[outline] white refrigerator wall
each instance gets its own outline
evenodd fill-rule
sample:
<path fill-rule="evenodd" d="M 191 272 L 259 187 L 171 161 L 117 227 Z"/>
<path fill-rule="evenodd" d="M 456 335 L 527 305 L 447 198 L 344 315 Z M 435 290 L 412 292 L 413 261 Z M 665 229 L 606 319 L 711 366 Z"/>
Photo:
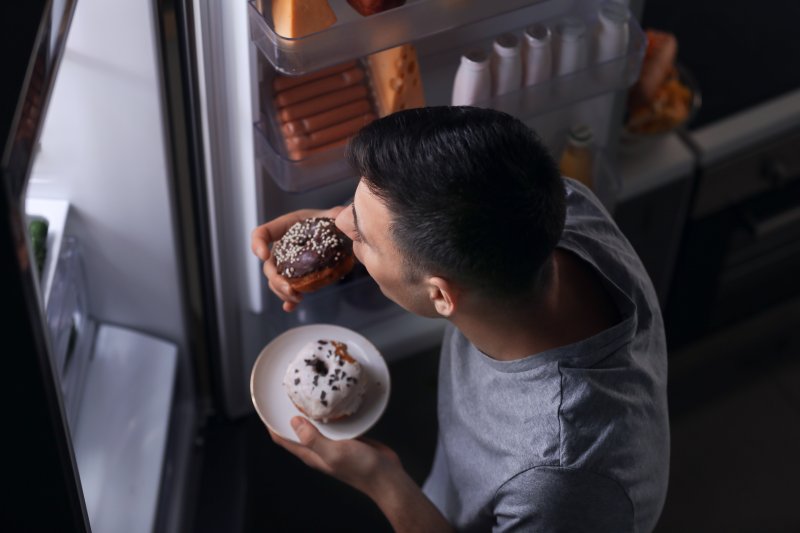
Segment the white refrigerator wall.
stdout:
<path fill-rule="evenodd" d="M 51 100 L 27 192 L 29 197 L 67 199 L 73 208 L 67 232 L 78 236 L 82 246 L 87 276 L 90 313 L 98 320 L 139 330 L 175 342 L 186 354 L 186 334 L 182 313 L 176 242 L 168 188 L 169 172 L 156 46 L 155 20 L 151 3 L 114 0 L 80 0 L 77 6 Z"/>

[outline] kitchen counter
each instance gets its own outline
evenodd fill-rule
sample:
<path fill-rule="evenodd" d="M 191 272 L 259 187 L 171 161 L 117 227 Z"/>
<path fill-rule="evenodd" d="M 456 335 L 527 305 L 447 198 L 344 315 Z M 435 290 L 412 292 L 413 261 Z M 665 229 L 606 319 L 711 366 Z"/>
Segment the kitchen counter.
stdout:
<path fill-rule="evenodd" d="M 676 180 L 690 175 L 693 171 L 695 160 L 693 153 L 675 132 L 659 138 L 634 144 L 621 144 L 618 155 L 617 166 L 620 173 L 622 185 L 618 199 L 618 203 L 622 204 L 644 194 L 651 192 L 668 185 Z"/>
<path fill-rule="evenodd" d="M 653 282 L 662 305 L 666 300 L 687 214 L 692 190 L 695 165 L 695 155 L 675 132 L 662 137 L 632 145 L 621 145 L 618 155 L 617 166 L 621 180 L 621 188 L 614 216 L 618 224 L 638 253 Z"/>

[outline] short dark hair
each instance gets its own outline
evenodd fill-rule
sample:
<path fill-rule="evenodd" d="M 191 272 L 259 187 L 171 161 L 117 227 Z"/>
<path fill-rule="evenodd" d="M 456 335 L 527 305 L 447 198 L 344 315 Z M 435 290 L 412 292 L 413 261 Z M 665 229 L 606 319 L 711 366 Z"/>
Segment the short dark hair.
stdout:
<path fill-rule="evenodd" d="M 398 112 L 368 124 L 348 143 L 347 160 L 373 193 L 384 202 L 392 215 L 391 230 L 395 241 L 406 259 L 410 275 L 422 272 L 445 276 L 473 288 L 483 288 L 496 295 L 529 294 L 563 232 L 565 213 L 565 189 L 556 162 L 536 134 L 520 120 L 496 110 L 468 107 L 428 107 Z"/>

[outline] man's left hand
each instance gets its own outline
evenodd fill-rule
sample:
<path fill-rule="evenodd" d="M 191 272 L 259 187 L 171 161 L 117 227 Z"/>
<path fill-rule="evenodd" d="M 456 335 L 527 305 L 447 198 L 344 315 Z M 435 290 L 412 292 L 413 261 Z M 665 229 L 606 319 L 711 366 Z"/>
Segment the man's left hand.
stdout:
<path fill-rule="evenodd" d="M 334 477 L 372 497 L 379 488 L 383 478 L 390 477 L 394 470 L 403 468 L 396 453 L 388 447 L 378 442 L 369 440 L 346 440 L 336 441 L 324 437 L 313 424 L 299 416 L 292 418 L 291 424 L 301 443 L 292 442 L 269 430 L 272 440 L 299 458 L 307 465 Z"/>

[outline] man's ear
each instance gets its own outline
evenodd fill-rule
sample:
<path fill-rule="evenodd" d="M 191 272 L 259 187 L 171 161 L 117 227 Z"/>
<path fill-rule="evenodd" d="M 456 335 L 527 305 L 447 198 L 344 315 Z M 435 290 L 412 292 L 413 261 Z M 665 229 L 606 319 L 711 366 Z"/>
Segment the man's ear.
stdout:
<path fill-rule="evenodd" d="M 427 288 L 429 297 L 437 313 L 443 317 L 448 318 L 454 314 L 458 307 L 460 293 L 457 287 L 450 281 L 440 277 L 432 276 L 427 279 Z"/>

